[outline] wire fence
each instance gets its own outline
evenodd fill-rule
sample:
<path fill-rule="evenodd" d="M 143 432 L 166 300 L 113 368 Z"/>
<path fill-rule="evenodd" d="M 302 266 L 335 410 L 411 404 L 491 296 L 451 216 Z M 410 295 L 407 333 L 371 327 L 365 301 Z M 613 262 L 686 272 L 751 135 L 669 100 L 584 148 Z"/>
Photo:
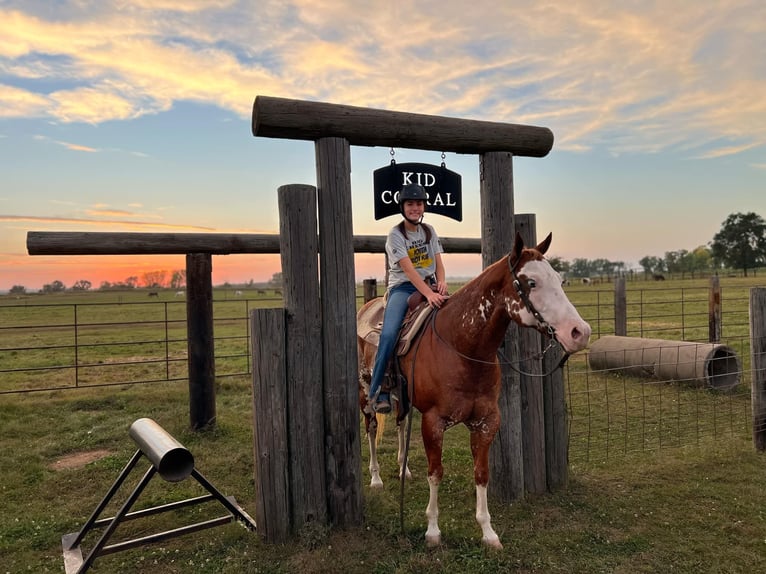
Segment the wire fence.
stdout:
<path fill-rule="evenodd" d="M 102 302 L 0 304 L 0 394 L 7 394 L 188 380 L 186 316 L 186 302 L 164 293 L 165 300 L 125 300 Z M 723 439 L 748 440 L 752 436 L 750 351 L 748 288 L 724 290 L 719 342 L 731 347 L 739 358 L 738 384 L 724 391 L 709 388 L 698 381 L 626 374 L 626 369 L 592 369 L 588 352 L 577 354 L 568 362 L 565 374 L 571 465 L 598 463 L 620 456 L 702 444 Z M 705 285 L 697 287 L 634 289 L 627 293 L 627 336 L 707 343 L 710 331 L 709 290 Z M 251 308 L 282 305 L 282 298 L 245 293 L 240 297 L 214 300 L 215 378 L 251 375 L 249 316 Z M 615 333 L 615 293 L 607 288 L 569 288 L 569 297 L 594 330 L 591 342 Z"/>

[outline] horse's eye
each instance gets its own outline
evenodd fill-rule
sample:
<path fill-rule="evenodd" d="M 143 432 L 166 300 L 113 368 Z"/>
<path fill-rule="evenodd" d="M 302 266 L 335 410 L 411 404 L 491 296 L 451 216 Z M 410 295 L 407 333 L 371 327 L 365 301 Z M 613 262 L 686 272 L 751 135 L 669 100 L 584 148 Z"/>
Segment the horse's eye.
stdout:
<path fill-rule="evenodd" d="M 534 288 L 536 287 L 536 283 L 535 280 L 531 279 L 527 281 L 530 289 Z"/>

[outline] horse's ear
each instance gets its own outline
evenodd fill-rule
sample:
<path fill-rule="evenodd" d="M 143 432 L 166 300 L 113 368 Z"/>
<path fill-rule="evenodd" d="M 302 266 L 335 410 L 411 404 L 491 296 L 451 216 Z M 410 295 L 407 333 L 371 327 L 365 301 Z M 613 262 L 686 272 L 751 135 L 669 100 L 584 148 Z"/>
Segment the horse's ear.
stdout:
<path fill-rule="evenodd" d="M 516 233 L 512 250 L 513 260 L 518 261 L 521 255 L 521 253 L 524 247 L 524 242 L 522 238 L 520 233 L 517 231 Z"/>
<path fill-rule="evenodd" d="M 541 243 L 537 245 L 536 249 L 542 254 L 544 255 L 547 251 L 551 243 L 552 239 L 552 231 L 547 236 Z"/>

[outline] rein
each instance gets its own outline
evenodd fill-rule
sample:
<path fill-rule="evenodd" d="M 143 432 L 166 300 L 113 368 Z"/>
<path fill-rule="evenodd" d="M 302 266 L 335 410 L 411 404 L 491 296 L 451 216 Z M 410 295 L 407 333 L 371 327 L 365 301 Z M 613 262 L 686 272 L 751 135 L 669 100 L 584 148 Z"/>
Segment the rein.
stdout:
<path fill-rule="evenodd" d="M 496 364 L 507 365 L 517 373 L 525 376 L 542 378 L 549 376 L 558 369 L 563 368 L 571 353 L 565 352 L 560 361 L 548 371 L 541 374 L 526 372 L 519 369 L 514 365 L 523 363 L 529 360 L 541 360 L 556 342 L 563 349 L 556 336 L 555 328 L 546 321 L 542 315 L 534 306 L 527 291 L 522 287 L 522 283 L 516 272 L 516 263 L 511 264 L 511 258 L 509 254 L 508 259 L 509 270 L 513 279 L 513 286 L 525 307 L 545 330 L 550 341 L 544 350 L 528 359 L 513 362 L 508 360 L 499 349 L 496 354 L 503 359 L 499 361 L 486 361 L 465 355 L 441 337 L 436 328 L 435 320 L 438 309 L 434 310 L 431 317 L 431 328 L 438 339 L 460 357 L 473 362 L 492 365 Z"/>

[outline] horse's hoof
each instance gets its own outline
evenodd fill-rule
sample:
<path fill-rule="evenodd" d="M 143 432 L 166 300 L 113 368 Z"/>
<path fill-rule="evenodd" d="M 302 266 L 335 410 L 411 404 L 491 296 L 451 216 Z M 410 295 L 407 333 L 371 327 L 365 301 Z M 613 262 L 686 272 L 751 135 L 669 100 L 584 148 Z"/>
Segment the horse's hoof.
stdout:
<path fill-rule="evenodd" d="M 482 541 L 484 545 L 493 550 L 502 550 L 503 546 L 498 537 L 496 537 L 491 539 L 483 538 Z"/>
<path fill-rule="evenodd" d="M 370 483 L 370 487 L 374 489 L 382 489 L 383 487 L 383 483 L 381 479 L 379 478 L 373 478 Z"/>
<path fill-rule="evenodd" d="M 441 545 L 441 538 L 440 534 L 432 535 L 426 534 L 425 538 L 427 547 L 432 548 L 437 547 Z"/>
<path fill-rule="evenodd" d="M 405 473 L 405 478 L 408 480 L 412 479 L 412 475 L 408 468 Z M 401 480 L 401 474 L 400 472 L 399 477 Z"/>

